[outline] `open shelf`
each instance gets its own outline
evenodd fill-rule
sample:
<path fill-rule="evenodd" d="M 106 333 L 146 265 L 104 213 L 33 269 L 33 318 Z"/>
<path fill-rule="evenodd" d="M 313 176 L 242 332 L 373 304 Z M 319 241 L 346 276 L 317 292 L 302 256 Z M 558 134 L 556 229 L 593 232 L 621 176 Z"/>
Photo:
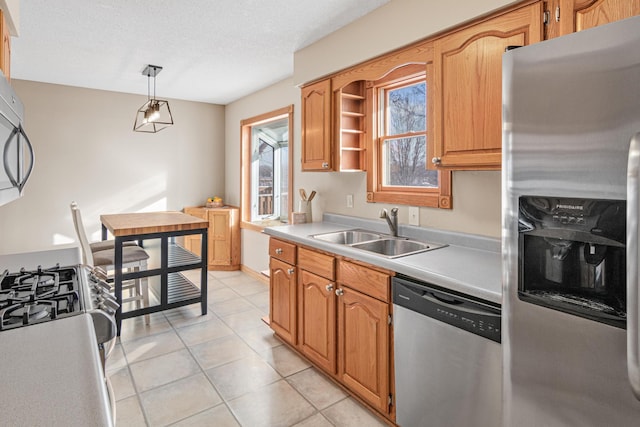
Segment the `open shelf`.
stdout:
<path fill-rule="evenodd" d="M 338 112 L 338 118 L 340 125 L 338 135 L 340 147 L 339 148 L 339 162 L 341 171 L 360 171 L 365 170 L 365 121 L 366 117 L 365 110 L 366 106 L 365 87 L 364 81 L 356 81 L 345 86 L 339 91 Z"/>
<path fill-rule="evenodd" d="M 188 279 L 180 273 L 168 273 L 168 284 L 167 301 L 169 305 L 177 302 L 196 299 L 200 298 L 201 293 L 200 288 L 196 286 Z M 161 297 L 160 284 L 158 283 L 151 283 L 151 290 L 159 301 Z"/>

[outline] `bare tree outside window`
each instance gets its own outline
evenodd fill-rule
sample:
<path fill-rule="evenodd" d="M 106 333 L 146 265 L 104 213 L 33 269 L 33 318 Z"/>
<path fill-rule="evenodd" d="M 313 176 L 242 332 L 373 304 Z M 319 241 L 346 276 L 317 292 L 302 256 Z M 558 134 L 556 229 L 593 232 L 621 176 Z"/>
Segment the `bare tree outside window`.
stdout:
<path fill-rule="evenodd" d="M 429 171 L 426 167 L 426 151 L 427 146 L 426 133 L 426 82 L 414 84 L 386 90 L 387 102 L 387 135 L 382 138 L 383 150 L 383 181 L 385 186 L 438 187 L 438 171 Z"/>

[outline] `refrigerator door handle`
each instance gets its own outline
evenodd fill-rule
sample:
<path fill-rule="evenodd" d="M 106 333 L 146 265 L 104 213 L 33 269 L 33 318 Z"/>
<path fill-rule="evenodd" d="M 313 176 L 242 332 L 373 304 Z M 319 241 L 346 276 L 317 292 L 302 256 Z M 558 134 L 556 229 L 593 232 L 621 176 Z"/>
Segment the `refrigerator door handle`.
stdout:
<path fill-rule="evenodd" d="M 627 258 L 626 263 L 627 275 L 627 360 L 628 378 L 634 394 L 640 401 L 640 336 L 639 314 L 640 308 L 638 266 L 640 260 L 638 256 L 638 245 L 639 231 L 638 227 L 640 207 L 640 131 L 632 137 L 629 150 L 627 177 Z"/>

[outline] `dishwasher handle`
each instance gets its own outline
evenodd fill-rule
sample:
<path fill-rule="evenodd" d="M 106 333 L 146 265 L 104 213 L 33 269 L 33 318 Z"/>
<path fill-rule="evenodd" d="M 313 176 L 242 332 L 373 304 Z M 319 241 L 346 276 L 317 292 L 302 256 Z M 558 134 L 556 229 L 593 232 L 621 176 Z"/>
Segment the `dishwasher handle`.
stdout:
<path fill-rule="evenodd" d="M 457 299 L 450 300 L 444 299 L 434 293 L 429 291 L 425 291 L 421 297 L 435 304 L 446 306 L 453 306 L 454 310 L 459 312 L 463 312 L 471 314 L 475 314 L 500 319 L 502 314 L 496 313 L 493 310 L 485 309 L 476 306 L 473 308 L 465 306 L 465 302 Z"/>

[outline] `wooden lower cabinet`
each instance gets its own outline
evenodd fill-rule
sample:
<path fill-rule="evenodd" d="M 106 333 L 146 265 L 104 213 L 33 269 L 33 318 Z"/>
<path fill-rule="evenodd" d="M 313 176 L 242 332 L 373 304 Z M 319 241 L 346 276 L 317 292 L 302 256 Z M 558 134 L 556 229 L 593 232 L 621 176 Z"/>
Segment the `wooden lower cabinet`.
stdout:
<path fill-rule="evenodd" d="M 390 404 L 390 397 L 393 393 L 391 327 L 389 323 L 390 305 L 390 280 L 391 274 L 329 254 L 298 246 L 296 268 L 273 257 L 297 253 L 286 245 L 293 245 L 272 238 L 270 242 L 271 266 L 271 326 L 278 336 L 284 339 L 317 367 L 324 371 L 387 419 L 394 421 L 395 411 Z M 291 291 L 292 282 L 297 277 L 297 301 Z M 297 326 L 290 316 L 297 314 Z M 297 343 L 293 338 L 297 329 Z M 293 254 L 286 259 L 293 260 Z"/>
<path fill-rule="evenodd" d="M 336 374 L 336 297 L 334 293 L 335 287 L 334 283 L 323 277 L 300 269 L 299 282 L 299 297 L 298 301 L 299 311 L 299 348 L 301 352 L 322 369 L 332 374 Z"/>
<path fill-rule="evenodd" d="M 338 377 L 345 385 L 381 412 L 389 413 L 390 354 L 389 331 L 389 304 L 341 285 L 337 304 L 338 312 L 338 352 L 339 356 Z"/>
<path fill-rule="evenodd" d="M 272 257 L 270 260 L 270 308 L 269 315 L 270 327 L 284 340 L 290 344 L 296 345 L 296 271 L 294 266 Z"/>

